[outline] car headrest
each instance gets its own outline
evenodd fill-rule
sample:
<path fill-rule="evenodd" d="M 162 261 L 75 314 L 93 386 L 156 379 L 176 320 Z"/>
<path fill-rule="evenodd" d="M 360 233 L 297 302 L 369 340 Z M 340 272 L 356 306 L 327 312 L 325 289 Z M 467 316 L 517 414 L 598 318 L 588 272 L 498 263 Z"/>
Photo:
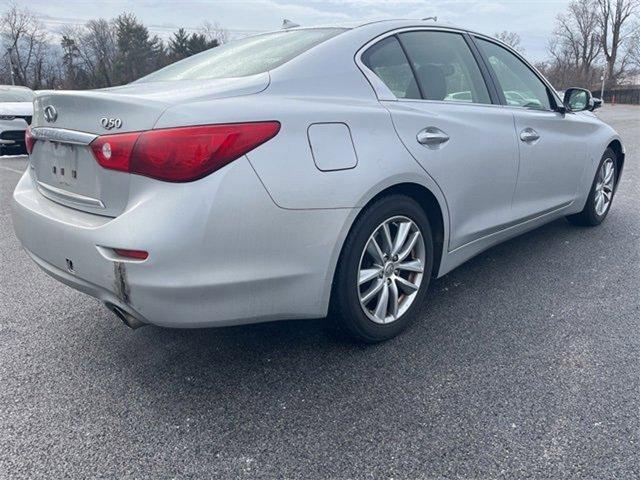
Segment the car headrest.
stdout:
<path fill-rule="evenodd" d="M 447 88 L 445 75 L 442 69 L 438 66 L 430 64 L 421 66 L 416 73 L 423 90 L 424 97 L 428 100 L 443 100 L 447 94 Z"/>

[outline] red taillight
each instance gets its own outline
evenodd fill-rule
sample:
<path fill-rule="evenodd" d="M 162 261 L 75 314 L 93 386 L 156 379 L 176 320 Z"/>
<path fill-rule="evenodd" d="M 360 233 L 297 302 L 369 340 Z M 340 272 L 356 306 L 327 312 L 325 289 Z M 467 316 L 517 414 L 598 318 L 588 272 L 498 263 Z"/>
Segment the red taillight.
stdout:
<path fill-rule="evenodd" d="M 91 147 L 99 164 L 106 168 L 124 171 L 173 182 L 184 182 L 196 180 L 210 174 L 274 137 L 280 129 L 280 122 L 265 122 L 245 123 L 173 128 L 123 134 L 101 136 L 92 142 Z"/>
<path fill-rule="evenodd" d="M 100 136 L 91 143 L 91 147 L 94 155 L 99 164 L 105 168 L 120 171 L 129 172 L 130 164 L 130 158 L 135 144 L 141 134 L 140 132 Z"/>
<path fill-rule="evenodd" d="M 32 135 L 31 128 L 32 127 L 27 127 L 26 131 L 25 132 L 25 146 L 28 154 L 31 154 L 36 141 L 36 138 Z"/>
<path fill-rule="evenodd" d="M 180 182 L 199 179 L 219 169 L 270 139 L 278 133 L 280 125 L 277 121 L 256 123 L 236 124 L 178 128 L 162 130 L 154 130 L 142 133 L 136 144 L 131 157 L 130 172 L 164 180 Z"/>
<path fill-rule="evenodd" d="M 139 260 L 146 260 L 149 256 L 148 252 L 144 251 L 135 250 L 123 249 L 114 248 L 113 250 L 118 256 Z"/>

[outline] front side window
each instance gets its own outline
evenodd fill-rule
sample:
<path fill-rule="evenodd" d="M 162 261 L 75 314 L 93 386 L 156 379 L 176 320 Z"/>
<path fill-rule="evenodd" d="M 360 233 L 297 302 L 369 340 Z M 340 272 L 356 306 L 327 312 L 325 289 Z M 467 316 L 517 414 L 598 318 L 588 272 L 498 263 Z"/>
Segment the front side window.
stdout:
<path fill-rule="evenodd" d="M 420 92 L 416 82 L 408 60 L 395 36 L 391 36 L 382 40 L 371 47 L 363 53 L 361 58 L 363 63 L 379 77 L 397 98 L 417 99 L 421 98 Z"/>
<path fill-rule="evenodd" d="M 480 69 L 475 59 L 462 35 L 456 33 L 432 31 L 417 31 L 399 34 L 399 37 L 415 72 L 423 98 L 429 100 L 489 104 L 491 100 Z"/>
<path fill-rule="evenodd" d="M 544 110 L 551 110 L 551 104 L 548 91 L 546 86 L 529 67 L 513 54 L 504 48 L 492 42 L 476 38 L 476 42 L 488 61 L 499 83 L 499 87 L 502 91 L 507 105 L 512 106 Z"/>
<path fill-rule="evenodd" d="M 306 29 L 283 31 L 258 35 L 230 42 L 177 62 L 142 78 L 138 82 L 214 79 L 242 77 L 265 72 L 274 69 L 315 46 L 345 31 L 341 28 L 312 28 Z"/>

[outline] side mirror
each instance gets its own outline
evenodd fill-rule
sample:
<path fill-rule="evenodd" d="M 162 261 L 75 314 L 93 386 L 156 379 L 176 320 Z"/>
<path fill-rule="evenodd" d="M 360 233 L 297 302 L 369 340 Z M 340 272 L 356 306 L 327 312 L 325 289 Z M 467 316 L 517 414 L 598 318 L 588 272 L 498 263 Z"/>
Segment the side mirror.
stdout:
<path fill-rule="evenodd" d="M 590 91 L 585 89 L 572 87 L 565 91 L 563 100 L 564 106 L 570 111 L 575 112 L 586 111 L 584 110 L 592 111 L 601 106 L 603 102 L 599 99 L 594 99 Z"/>
<path fill-rule="evenodd" d="M 602 107 L 603 103 L 602 99 L 593 97 L 595 98 L 593 98 L 594 103 L 592 111 L 593 110 L 594 110 Z"/>

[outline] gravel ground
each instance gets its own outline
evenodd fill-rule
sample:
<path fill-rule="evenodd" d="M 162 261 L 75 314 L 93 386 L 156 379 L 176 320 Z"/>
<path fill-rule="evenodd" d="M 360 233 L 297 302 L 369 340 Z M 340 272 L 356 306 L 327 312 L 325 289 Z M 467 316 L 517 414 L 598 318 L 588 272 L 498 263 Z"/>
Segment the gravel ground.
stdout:
<path fill-rule="evenodd" d="M 627 145 L 626 171 L 610 216 L 600 228 L 582 230 L 561 220 L 490 250 L 434 283 L 421 317 L 402 337 L 373 347 L 356 346 L 330 332 L 322 321 L 284 322 L 213 330 L 176 331 L 150 327 L 131 332 L 98 302 L 54 281 L 38 269 L 21 249 L 13 233 L 10 215 L 10 195 L 26 162 L 21 158 L 0 159 L 0 478 L 562 478 L 636 478 L 640 476 L 640 172 L 640 107 L 608 106 L 599 114 L 620 132 Z"/>

